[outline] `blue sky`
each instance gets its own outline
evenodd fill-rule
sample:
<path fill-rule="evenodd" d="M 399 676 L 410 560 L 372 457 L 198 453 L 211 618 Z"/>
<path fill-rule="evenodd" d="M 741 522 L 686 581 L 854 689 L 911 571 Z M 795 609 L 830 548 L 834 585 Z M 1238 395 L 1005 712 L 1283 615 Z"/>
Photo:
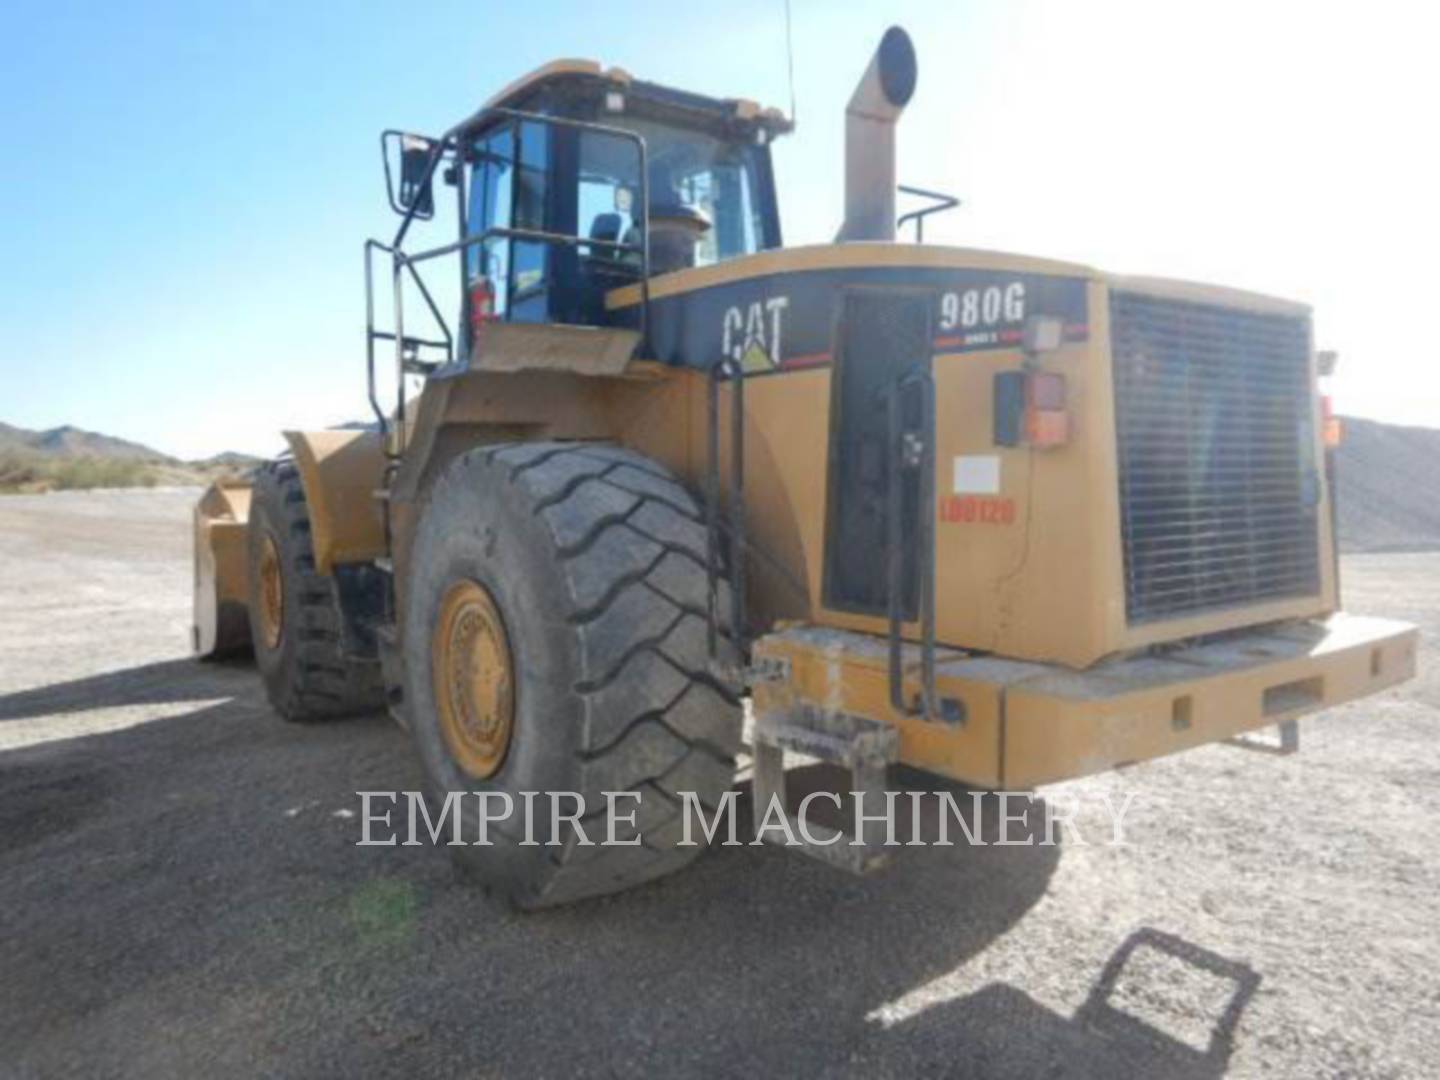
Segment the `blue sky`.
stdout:
<path fill-rule="evenodd" d="M 33 428 L 68 423 L 134 438 L 182 456 L 277 449 L 280 428 L 322 426 L 363 415 L 362 239 L 394 230 L 384 199 L 376 135 L 385 126 L 441 131 L 510 79 L 556 56 L 591 56 L 655 81 L 789 108 L 782 0 L 745 0 L 713 5 L 659 3 L 209 4 L 43 3 L 9 0 L 0 19 L 9 49 L 0 76 L 7 142 L 0 270 L 0 420 Z M 1258 289 L 1314 303 L 1319 344 L 1342 352 L 1335 392 L 1340 411 L 1440 427 L 1440 337 L 1427 323 L 1440 291 L 1432 260 L 1440 241 L 1440 168 L 1433 142 L 1440 73 L 1431 51 L 1439 29 L 1424 5 L 1149 0 L 837 3 L 793 0 L 799 130 L 775 147 L 787 243 L 827 241 L 839 220 L 842 107 L 881 32 L 894 21 L 912 31 L 920 61 L 919 89 L 900 131 L 901 180 L 957 192 L 967 204 L 926 236 L 933 241 L 1069 258 L 1119 272 L 1164 274 Z"/>

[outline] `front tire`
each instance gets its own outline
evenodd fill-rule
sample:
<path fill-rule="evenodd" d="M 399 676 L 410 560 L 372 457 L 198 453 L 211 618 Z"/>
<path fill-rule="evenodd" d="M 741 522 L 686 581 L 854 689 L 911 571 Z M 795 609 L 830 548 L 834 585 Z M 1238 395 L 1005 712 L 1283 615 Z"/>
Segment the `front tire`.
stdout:
<path fill-rule="evenodd" d="M 634 452 L 595 443 L 530 443 L 476 448 L 452 462 L 437 482 L 420 521 L 413 550 L 404 625 L 405 691 L 415 743 L 437 801 L 454 792 L 503 792 L 512 798 L 515 815 L 489 825 L 490 846 L 475 846 L 479 799 L 459 799 L 466 846 L 448 846 L 453 857 L 494 894 L 520 908 L 538 908 L 628 888 L 686 866 L 704 846 L 682 846 L 682 792 L 692 792 L 710 816 L 733 781 L 742 720 L 735 692 L 709 673 L 706 633 L 705 532 L 695 500 L 661 466 Z M 550 792 L 576 792 L 583 798 L 582 826 L 596 846 L 583 846 L 565 824 L 550 847 Z M 618 825 L 617 839 L 642 838 L 639 846 L 605 846 L 606 792 L 628 793 L 615 801 L 620 814 L 635 810 L 635 826 Z M 540 846 L 526 845 L 523 792 L 537 792 L 530 832 Z"/>
<path fill-rule="evenodd" d="M 292 460 L 268 462 L 256 470 L 249 519 L 249 616 L 254 653 L 270 702 L 285 720 L 300 722 L 328 719 L 380 709 L 384 703 L 378 664 L 349 658 L 342 653 L 339 603 L 333 580 L 317 572 L 311 543 L 310 522 L 301 478 Z"/>

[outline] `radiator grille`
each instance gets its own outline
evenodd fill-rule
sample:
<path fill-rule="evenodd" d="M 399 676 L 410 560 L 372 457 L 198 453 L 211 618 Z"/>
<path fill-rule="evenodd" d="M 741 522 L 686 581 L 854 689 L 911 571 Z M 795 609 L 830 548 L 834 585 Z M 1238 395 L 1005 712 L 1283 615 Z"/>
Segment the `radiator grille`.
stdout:
<path fill-rule="evenodd" d="M 1316 593 L 1319 587 L 1317 516 L 1319 482 L 1314 459 L 1309 373 L 1309 325 L 1306 317 L 1259 313 L 1122 292 L 1111 292 L 1111 321 L 1127 614 L 1132 624 Z"/>

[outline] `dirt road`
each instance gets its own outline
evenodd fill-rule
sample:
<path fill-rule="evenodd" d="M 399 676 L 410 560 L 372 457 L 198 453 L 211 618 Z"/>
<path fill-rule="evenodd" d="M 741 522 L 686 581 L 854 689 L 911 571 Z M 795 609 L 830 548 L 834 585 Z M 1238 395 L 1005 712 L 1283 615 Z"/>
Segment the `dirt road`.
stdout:
<path fill-rule="evenodd" d="M 193 664 L 187 657 L 190 491 L 0 498 L 0 1075 L 519 1075 L 628 1074 L 1067 1076 L 1420 1076 L 1440 1072 L 1440 759 L 1435 748 L 1440 701 L 1440 554 L 1350 557 L 1342 570 L 1350 609 L 1418 620 L 1427 634 L 1420 679 L 1397 692 L 1304 723 L 1301 755 L 1278 759 L 1222 745 L 1043 792 L 1051 801 L 1081 797 L 1080 836 L 1108 836 L 1096 795 L 1136 793 L 1123 847 L 1084 845 L 906 849 L 886 874 L 859 882 L 779 849 L 719 848 L 685 874 L 629 894 L 530 917 L 502 913 L 454 879 L 444 854 L 428 847 L 359 848 L 358 790 L 419 787 L 406 736 L 380 716 L 319 727 L 288 727 L 268 711 L 249 667 Z"/>

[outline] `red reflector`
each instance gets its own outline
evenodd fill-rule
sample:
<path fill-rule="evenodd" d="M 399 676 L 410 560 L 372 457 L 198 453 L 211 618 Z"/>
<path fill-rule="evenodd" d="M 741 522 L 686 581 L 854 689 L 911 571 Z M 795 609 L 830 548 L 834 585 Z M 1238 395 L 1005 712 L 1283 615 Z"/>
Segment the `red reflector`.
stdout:
<path fill-rule="evenodd" d="M 1053 447 L 1063 445 L 1069 441 L 1069 415 L 1062 410 L 1032 409 L 1027 411 L 1026 423 L 1027 429 L 1027 441 L 1033 446 L 1040 448 Z"/>
<path fill-rule="evenodd" d="M 1334 416 L 1332 402 L 1329 395 L 1322 395 L 1321 400 L 1322 432 L 1323 445 L 1328 449 L 1338 448 L 1343 439 L 1343 424 L 1341 420 Z"/>
<path fill-rule="evenodd" d="M 1065 376 L 1056 372 L 1030 371 L 1025 374 L 1025 441 L 1031 446 L 1042 449 L 1064 445 L 1069 441 L 1069 417 L 1066 411 L 1067 388 Z"/>

